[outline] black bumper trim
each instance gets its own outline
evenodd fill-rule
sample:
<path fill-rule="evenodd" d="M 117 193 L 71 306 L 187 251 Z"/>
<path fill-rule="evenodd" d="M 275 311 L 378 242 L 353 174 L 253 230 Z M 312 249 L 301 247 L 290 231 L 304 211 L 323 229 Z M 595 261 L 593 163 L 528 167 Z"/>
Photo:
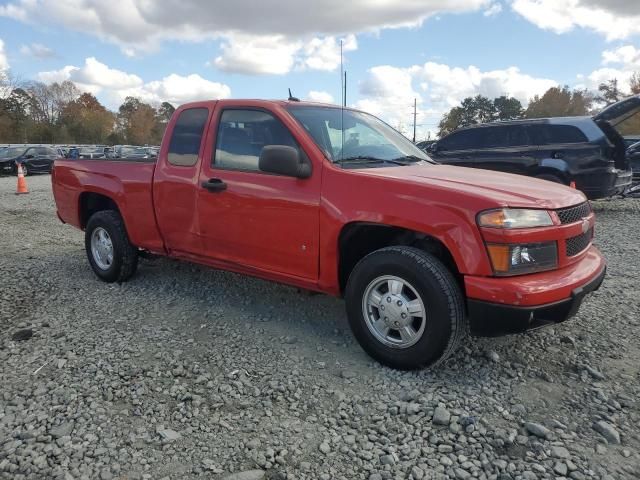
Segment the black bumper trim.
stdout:
<path fill-rule="evenodd" d="M 525 307 L 500 304 L 471 299 L 467 300 L 468 315 L 470 331 L 473 336 L 486 337 L 492 337 L 519 333 L 566 321 L 577 313 L 584 297 L 588 294 L 600 288 L 606 274 L 606 267 L 600 274 L 588 283 L 573 290 L 570 298 L 561 301 L 543 305 Z"/>

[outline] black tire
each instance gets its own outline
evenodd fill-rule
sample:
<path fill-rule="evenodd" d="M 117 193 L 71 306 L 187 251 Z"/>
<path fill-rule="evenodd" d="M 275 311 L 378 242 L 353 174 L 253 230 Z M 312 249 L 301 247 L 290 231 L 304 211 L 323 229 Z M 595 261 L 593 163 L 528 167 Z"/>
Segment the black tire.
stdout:
<path fill-rule="evenodd" d="M 567 183 L 560 177 L 556 175 L 552 174 L 544 173 L 546 174 L 542 174 L 536 175 L 536 178 L 560 184 L 567 185 Z"/>
<path fill-rule="evenodd" d="M 129 279 L 135 274 L 138 263 L 138 249 L 130 243 L 123 220 L 118 212 L 112 210 L 98 211 L 92 215 L 87 223 L 85 231 L 85 247 L 88 259 L 91 266 L 96 275 L 102 280 L 109 283 L 116 282 L 123 282 Z M 94 231 L 99 228 L 104 229 L 108 234 L 111 240 L 113 247 L 113 260 L 109 267 L 105 269 L 101 268 L 96 261 L 92 252 L 91 243 L 91 239 Z"/>
<path fill-rule="evenodd" d="M 386 366 L 404 370 L 418 369 L 439 364 L 455 352 L 468 332 L 463 296 L 457 283 L 450 271 L 435 256 L 414 247 L 394 246 L 378 250 L 368 255 L 357 264 L 349 277 L 345 296 L 348 319 L 354 335 L 364 350 L 372 357 Z M 424 316 L 425 327 L 421 337 L 415 344 L 404 348 L 399 348 L 386 345 L 375 336 L 367 325 L 368 320 L 363 309 L 364 296 L 369 285 L 381 276 L 395 276 L 409 283 L 423 300 L 426 312 Z"/>

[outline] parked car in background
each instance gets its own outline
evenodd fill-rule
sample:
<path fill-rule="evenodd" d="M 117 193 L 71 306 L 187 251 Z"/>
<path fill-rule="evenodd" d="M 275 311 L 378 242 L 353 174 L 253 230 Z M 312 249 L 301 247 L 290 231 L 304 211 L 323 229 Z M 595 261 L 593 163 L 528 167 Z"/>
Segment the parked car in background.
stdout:
<path fill-rule="evenodd" d="M 113 147 L 113 158 L 120 158 L 132 160 L 138 159 L 140 160 L 144 160 L 152 158 L 147 149 L 147 147 L 124 145 L 118 145 Z"/>
<path fill-rule="evenodd" d="M 109 158 L 112 154 L 113 149 L 111 147 L 97 146 L 95 147 L 80 147 L 78 153 L 80 158 L 86 158 L 90 159 L 95 158 Z"/>
<path fill-rule="evenodd" d="M 633 145 L 639 142 L 640 142 L 640 135 L 628 135 L 623 137 L 625 145 L 628 148 Z"/>
<path fill-rule="evenodd" d="M 633 173 L 632 182 L 634 184 L 640 184 L 640 141 L 631 145 L 627 150 L 627 159 L 629 163 Z"/>
<path fill-rule="evenodd" d="M 56 149 L 46 146 L 41 146 L 27 147 L 22 146 L 18 147 L 10 147 L 6 148 L 0 152 L 0 173 L 7 174 L 17 174 L 17 163 L 23 164 L 23 171 L 25 175 L 36 173 L 50 173 L 52 169 L 55 159 L 60 157 Z"/>
<path fill-rule="evenodd" d="M 424 151 L 427 151 L 430 146 L 436 142 L 435 140 L 424 140 L 426 141 L 417 142 L 416 145 L 419 148 Z"/>
<path fill-rule="evenodd" d="M 591 199 L 602 198 L 621 193 L 631 184 L 632 173 L 627 161 L 625 144 L 621 135 L 615 130 L 615 126 L 640 111 L 640 96 L 634 96 L 612 105 L 593 117 L 575 117 L 520 120 L 483 124 L 457 130 L 439 140 L 428 149 L 428 153 L 439 162 L 454 165 L 487 169 L 530 176 L 568 185 L 572 182 Z"/>

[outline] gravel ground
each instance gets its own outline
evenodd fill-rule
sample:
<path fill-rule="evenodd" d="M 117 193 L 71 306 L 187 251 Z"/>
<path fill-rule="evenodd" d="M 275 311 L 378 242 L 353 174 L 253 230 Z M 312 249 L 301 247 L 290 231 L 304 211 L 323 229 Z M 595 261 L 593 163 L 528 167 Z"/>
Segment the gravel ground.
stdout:
<path fill-rule="evenodd" d="M 640 199 L 595 202 L 599 222 L 597 242 L 609 260 L 609 275 L 600 291 L 588 297 L 578 316 L 564 325 L 514 337 L 474 340 L 437 370 L 405 373 L 381 367 L 366 356 L 349 333 L 341 300 L 323 296 L 310 296 L 284 286 L 165 259 L 142 261 L 137 276 L 125 285 L 106 284 L 96 280 L 85 258 L 82 233 L 56 219 L 49 176 L 27 177 L 31 194 L 15 197 L 15 178 L 0 178 L 0 478 L 5 479 L 306 479 L 544 479 L 640 479 L 640 303 L 637 299 L 638 238 L 640 233 Z"/>

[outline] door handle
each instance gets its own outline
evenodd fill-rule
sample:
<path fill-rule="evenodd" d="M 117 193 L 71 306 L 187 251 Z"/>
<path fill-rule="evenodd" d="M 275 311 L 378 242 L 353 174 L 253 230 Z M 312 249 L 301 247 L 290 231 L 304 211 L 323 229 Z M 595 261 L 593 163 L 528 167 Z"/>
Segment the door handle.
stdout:
<path fill-rule="evenodd" d="M 209 180 L 202 183 L 202 187 L 206 189 L 211 192 L 218 192 L 223 191 L 227 189 L 227 184 L 219 178 L 214 178 Z"/>
<path fill-rule="evenodd" d="M 552 153 L 552 158 L 557 159 L 562 159 L 564 155 L 563 154 L 561 151 L 557 151 Z"/>

